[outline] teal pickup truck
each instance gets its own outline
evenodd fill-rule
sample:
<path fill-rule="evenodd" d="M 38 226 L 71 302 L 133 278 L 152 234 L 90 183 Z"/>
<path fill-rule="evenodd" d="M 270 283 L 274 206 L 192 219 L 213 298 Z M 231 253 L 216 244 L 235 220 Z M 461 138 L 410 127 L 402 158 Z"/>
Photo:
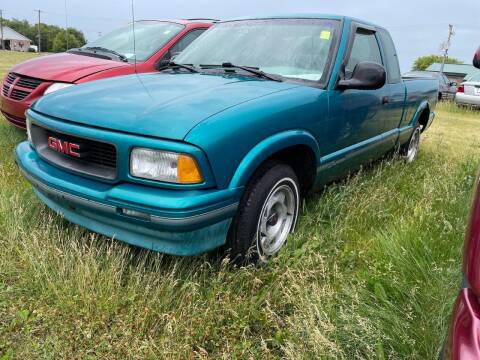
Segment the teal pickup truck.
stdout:
<path fill-rule="evenodd" d="M 41 200 L 70 221 L 102 234 L 142 247 L 166 253 L 187 256 L 222 248 L 234 261 L 266 261 L 280 250 L 295 227 L 302 197 L 320 187 L 395 149 L 399 149 L 409 163 L 416 157 L 422 133 L 433 121 L 438 89 L 437 80 L 402 80 L 395 48 L 388 32 L 383 28 L 355 19 L 326 15 L 300 15 L 239 19 L 215 24 L 172 61 L 154 73 L 133 75 L 97 81 L 61 90 L 39 99 L 27 113 L 28 139 L 16 148 L 16 163 Z"/>

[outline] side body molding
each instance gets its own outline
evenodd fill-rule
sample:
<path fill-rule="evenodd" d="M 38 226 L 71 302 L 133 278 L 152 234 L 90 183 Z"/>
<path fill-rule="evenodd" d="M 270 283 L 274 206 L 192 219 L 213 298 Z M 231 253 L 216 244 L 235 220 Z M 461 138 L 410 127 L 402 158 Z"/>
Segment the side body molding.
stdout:
<path fill-rule="evenodd" d="M 319 146 L 314 136 L 310 133 L 301 129 L 291 130 L 278 133 L 263 140 L 250 150 L 240 163 L 229 184 L 229 188 L 236 188 L 245 186 L 248 181 L 260 164 L 277 152 L 293 146 L 304 145 L 309 147 L 315 153 L 316 163 L 318 167 L 320 156 L 320 151 Z"/>

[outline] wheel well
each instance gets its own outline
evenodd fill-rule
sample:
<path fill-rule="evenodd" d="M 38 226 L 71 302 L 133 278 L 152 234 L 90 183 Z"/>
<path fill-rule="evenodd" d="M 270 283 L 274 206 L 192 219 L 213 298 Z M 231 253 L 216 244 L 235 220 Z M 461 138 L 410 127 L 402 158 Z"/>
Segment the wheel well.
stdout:
<path fill-rule="evenodd" d="M 297 145 L 295 146 L 289 147 L 271 155 L 265 162 L 273 160 L 285 163 L 292 167 L 292 168 L 296 174 L 299 181 L 302 194 L 306 194 L 313 187 L 316 173 L 316 157 L 314 151 L 309 147 L 305 145 Z"/>
<path fill-rule="evenodd" d="M 428 106 L 422 111 L 418 119 L 418 123 L 422 126 L 422 131 L 425 129 L 428 123 L 430 116 L 430 110 Z"/>

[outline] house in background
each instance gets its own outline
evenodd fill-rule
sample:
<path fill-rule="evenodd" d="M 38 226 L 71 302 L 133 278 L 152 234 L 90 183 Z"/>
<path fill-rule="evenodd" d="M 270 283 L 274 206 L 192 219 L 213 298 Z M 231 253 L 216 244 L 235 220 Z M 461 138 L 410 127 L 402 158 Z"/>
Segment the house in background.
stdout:
<path fill-rule="evenodd" d="M 3 49 L 7 50 L 27 52 L 30 48 L 31 40 L 7 26 L 3 26 L 2 31 L 3 29 L 3 40 L 0 39 L 0 41 L 3 41 Z M 2 32 L 0 32 L 1 37 Z M 0 50 L 2 47 L 0 45 Z"/>
<path fill-rule="evenodd" d="M 473 66 L 469 64 L 445 64 L 444 73 L 449 79 L 451 81 L 457 82 L 459 84 L 476 74 L 480 74 L 480 70 L 477 69 Z M 436 72 L 440 72 L 441 67 L 441 63 L 435 63 L 427 68 L 427 71 Z"/>

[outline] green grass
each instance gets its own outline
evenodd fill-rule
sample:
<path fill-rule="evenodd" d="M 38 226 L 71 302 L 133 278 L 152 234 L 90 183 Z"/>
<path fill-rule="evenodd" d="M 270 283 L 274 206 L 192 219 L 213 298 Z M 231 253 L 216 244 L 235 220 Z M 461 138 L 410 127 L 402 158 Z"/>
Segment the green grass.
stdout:
<path fill-rule="evenodd" d="M 136 249 L 92 233 L 68 223 L 41 204 L 14 166 L 13 147 L 26 136 L 1 121 L 0 130 L 0 359 L 117 358 L 143 359 L 147 358 L 192 359 L 197 358 L 286 359 L 435 359 L 445 335 L 452 303 L 456 297 L 461 276 L 461 251 L 476 172 L 480 164 L 480 117 L 478 112 L 459 110 L 452 104 L 441 104 L 438 109 L 438 119 L 422 139 L 420 158 L 409 166 L 396 159 L 389 159 L 364 169 L 347 180 L 330 186 L 306 201 L 298 229 L 281 255 L 266 267 L 233 269 L 224 263 L 210 263 L 208 257 L 178 258 Z M 32 55 L 0 52 L 1 72 Z"/>

